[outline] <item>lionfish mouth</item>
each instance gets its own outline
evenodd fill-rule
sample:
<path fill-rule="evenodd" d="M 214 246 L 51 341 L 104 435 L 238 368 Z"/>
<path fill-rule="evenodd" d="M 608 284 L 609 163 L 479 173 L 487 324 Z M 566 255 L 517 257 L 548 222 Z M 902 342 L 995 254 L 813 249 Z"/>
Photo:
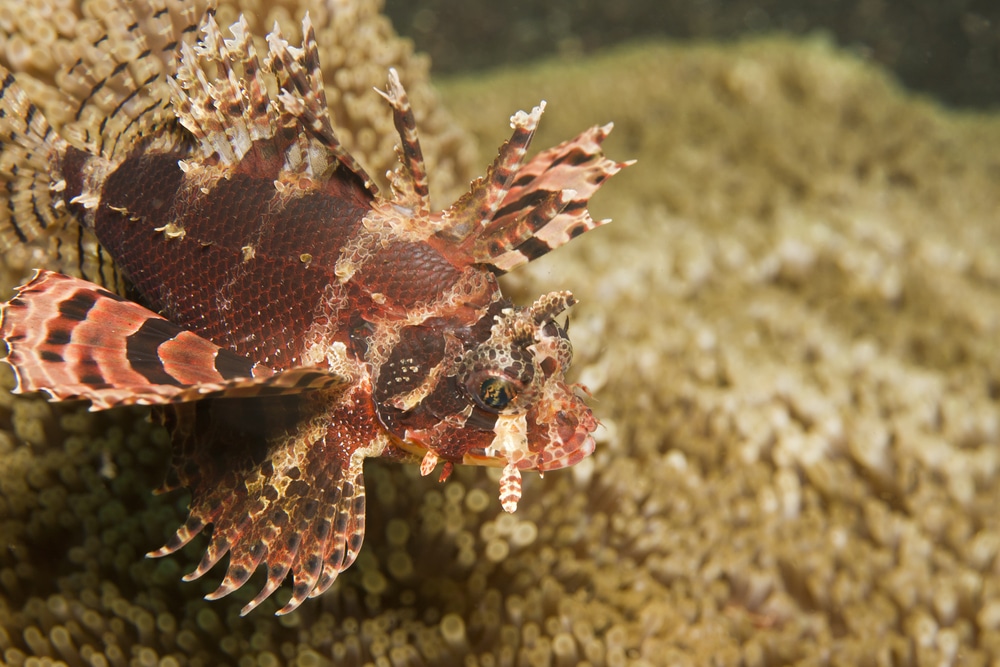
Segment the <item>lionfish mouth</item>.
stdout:
<path fill-rule="evenodd" d="M 492 446 L 472 448 L 464 454 L 463 463 L 468 464 L 495 467 L 513 466 L 520 470 L 550 471 L 574 465 L 594 452 L 596 443 L 593 434 L 600 424 L 588 408 L 582 410 L 558 411 L 529 431 L 518 428 L 525 416 L 509 418 L 507 425 L 499 420 Z"/>

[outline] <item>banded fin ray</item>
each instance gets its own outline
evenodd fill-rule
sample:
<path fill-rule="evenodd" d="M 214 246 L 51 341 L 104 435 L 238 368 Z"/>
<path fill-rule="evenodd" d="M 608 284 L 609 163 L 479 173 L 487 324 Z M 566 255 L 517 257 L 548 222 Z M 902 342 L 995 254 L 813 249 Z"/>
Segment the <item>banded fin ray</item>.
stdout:
<path fill-rule="evenodd" d="M 376 185 L 361 166 L 338 142 L 332 126 L 319 61 L 315 32 L 307 14 L 303 21 L 303 47 L 292 47 L 282 36 L 277 24 L 267 37 L 268 51 L 262 63 L 258 57 L 247 22 L 242 18 L 230 27 L 231 39 L 225 39 L 213 16 L 208 14 L 201 31 L 201 39 L 193 45 L 182 43 L 176 77 L 169 81 L 173 109 L 179 121 L 197 141 L 202 159 L 215 156 L 224 167 L 260 171 L 273 154 L 281 157 L 280 171 L 273 176 L 297 181 L 300 176 L 308 177 L 321 185 L 343 166 L 369 194 L 376 194 Z M 268 78 L 280 92 L 273 99 L 268 92 Z M 189 166 L 196 169 L 200 161 L 194 160 Z"/>
<path fill-rule="evenodd" d="M 468 193 L 439 215 L 438 243 L 451 247 L 450 254 L 464 257 L 467 262 L 486 265 L 499 275 L 539 257 L 585 232 L 604 224 L 610 220 L 593 221 L 586 207 L 590 198 L 606 180 L 635 161 L 615 162 L 605 157 L 601 145 L 614 125 L 595 126 L 566 142 L 538 154 L 525 163 L 524 158 L 545 107 L 544 100 L 529 113 L 521 111 L 511 117 L 512 137 L 501 146 L 496 158 L 484 177 L 476 180 Z"/>
<path fill-rule="evenodd" d="M 54 186 L 48 173 L 55 154 L 66 148 L 66 142 L 59 138 L 42 113 L 17 84 L 12 74 L 0 65 L 0 179 L 5 180 L 6 202 L 0 209 L 0 250 L 5 250 L 19 244 L 37 240 L 49 227 L 64 226 L 70 217 L 65 209 L 58 210 L 54 208 L 52 193 Z"/>
<path fill-rule="evenodd" d="M 494 161 L 488 169 L 486 175 L 475 180 L 468 191 L 451 206 L 440 214 L 442 228 L 438 235 L 443 243 L 460 248 L 459 252 L 467 256 L 470 262 L 482 262 L 481 257 L 489 255 L 483 248 L 491 245 L 485 231 L 501 203 L 507 195 L 515 175 L 520 168 L 545 108 L 543 100 L 531 113 L 519 112 L 511 116 L 511 126 L 514 131 L 510 139 L 502 144 Z"/>
<path fill-rule="evenodd" d="M 161 404 L 191 401 L 213 396 L 240 397 L 284 394 L 346 386 L 350 380 L 327 370 L 301 366 L 276 374 L 270 368 L 254 363 L 90 282 L 49 271 L 40 271 L 0 310 L 0 331 L 10 350 L 5 360 L 14 368 L 17 378 L 16 393 L 43 391 L 54 400 L 89 399 L 96 410 L 131 404 Z"/>
<path fill-rule="evenodd" d="M 413 210 L 413 218 L 422 219 L 430 213 L 430 202 L 427 172 L 416 128 L 415 118 L 408 97 L 395 69 L 390 67 L 386 92 L 376 88 L 377 93 L 389 103 L 393 112 L 394 125 L 400 137 L 401 142 L 396 148 L 399 165 L 390 175 L 394 204 Z"/>
<path fill-rule="evenodd" d="M 288 614 L 308 598 L 322 594 L 355 560 L 362 545 L 365 527 L 364 458 L 380 455 L 388 445 L 388 437 L 374 429 L 357 430 L 351 419 L 357 415 L 349 397 L 340 408 L 330 411 L 327 395 L 311 394 L 304 396 L 258 397 L 240 401 L 206 400 L 164 407 L 166 422 L 173 435 L 175 456 L 162 492 L 181 486 L 191 488 L 190 516 L 161 547 L 146 555 L 161 558 L 182 548 L 211 524 L 208 546 L 198 566 L 183 578 L 188 582 L 204 576 L 229 554 L 223 582 L 205 598 L 214 601 L 242 587 L 259 567 L 267 573 L 264 586 L 240 613 L 244 616 L 274 593 L 290 574 L 293 579 L 291 599 L 276 613 Z"/>
<path fill-rule="evenodd" d="M 185 141 L 176 131 L 176 120 L 171 108 L 168 81 L 174 71 L 177 46 L 191 41 L 211 1 L 205 0 L 151 0 L 147 2 L 113 3 L 95 24 L 95 33 L 78 61 L 55 79 L 59 88 L 75 107 L 74 118 L 60 129 L 60 134 L 77 147 L 110 160 L 123 158 L 140 143 L 153 136 L 166 143 Z"/>
<path fill-rule="evenodd" d="M 635 161 L 616 162 L 604 156 L 601 145 L 613 128 L 613 123 L 589 128 L 573 139 L 537 154 L 516 172 L 510 187 L 482 235 L 483 241 L 478 247 L 477 261 L 490 265 L 500 272 L 506 272 L 541 256 L 561 246 L 585 232 L 607 223 L 611 219 L 595 220 L 590 216 L 587 205 L 591 197 L 607 179 Z"/>
<path fill-rule="evenodd" d="M 342 165 L 360 179 L 365 189 L 375 195 L 378 191 L 377 186 L 354 156 L 343 147 L 335 135 L 326 96 L 326 89 L 320 65 L 318 45 L 310 16 L 306 11 L 302 23 L 303 43 L 301 48 L 291 47 L 282 36 L 277 22 L 267 37 L 269 49 L 267 62 L 276 77 L 280 91 L 278 100 L 285 114 L 297 118 L 306 132 L 300 134 L 312 139 L 307 146 L 310 163 L 316 162 L 319 156 L 326 152 L 325 161 L 331 162 L 331 166 Z M 314 173 L 318 173 L 321 162 L 310 166 Z"/>
<path fill-rule="evenodd" d="M 177 133 L 166 80 L 173 69 L 176 45 L 192 37 L 208 4 L 205 0 L 152 0 L 142 3 L 114 3 L 100 16 L 86 23 L 86 36 L 79 34 L 80 58 L 66 70 L 55 74 L 55 84 L 65 110 L 57 114 L 62 121 L 57 133 L 6 70 L 0 67 L 3 91 L 0 95 L 0 191 L 5 191 L 6 206 L 0 206 L 0 252 L 21 244 L 34 244 L 48 254 L 47 266 L 121 292 L 125 288 L 109 256 L 103 252 L 95 236 L 66 209 L 61 194 L 67 186 L 61 175 L 61 163 L 70 145 L 115 162 L 151 136 L 162 145 L 182 145 L 186 140 Z"/>
<path fill-rule="evenodd" d="M 25 244 L 40 250 L 46 247 L 51 260 L 46 262 L 51 267 L 98 283 L 115 291 L 123 289 L 119 277 L 106 253 L 102 251 L 93 232 L 81 225 L 67 208 L 62 198 L 67 183 L 61 177 L 60 163 L 71 149 L 70 144 L 58 134 L 16 81 L 14 76 L 0 65 L 0 189 L 6 193 L 5 205 L 0 205 L 0 253 Z"/>

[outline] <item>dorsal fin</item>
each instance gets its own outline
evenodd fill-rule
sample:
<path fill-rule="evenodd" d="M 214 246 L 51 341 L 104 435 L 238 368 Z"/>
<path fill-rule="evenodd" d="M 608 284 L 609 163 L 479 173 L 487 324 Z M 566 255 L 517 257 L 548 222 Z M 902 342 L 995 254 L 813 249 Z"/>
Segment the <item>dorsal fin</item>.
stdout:
<path fill-rule="evenodd" d="M 619 162 L 608 159 L 603 153 L 601 145 L 611 131 L 613 124 L 590 128 L 573 139 L 539 153 L 518 169 L 503 199 L 474 247 L 477 262 L 491 265 L 496 272 L 505 272 L 541 256 L 589 230 L 608 223 L 610 219 L 594 220 L 588 212 L 589 200 L 607 179 L 636 161 L 630 160 Z"/>
<path fill-rule="evenodd" d="M 309 143 L 321 146 L 334 158 L 361 179 L 366 189 L 374 194 L 378 190 L 373 181 L 351 154 L 341 145 L 334 132 L 327 102 L 323 74 L 320 68 L 319 53 L 315 33 L 308 11 L 303 18 L 303 45 L 301 49 L 292 48 L 281 36 L 278 23 L 268 36 L 269 52 L 268 58 L 282 92 L 277 96 L 284 112 L 297 118 L 314 140 Z M 310 160 L 315 151 L 310 147 Z"/>
<path fill-rule="evenodd" d="M 396 148 L 399 165 L 390 175 L 394 204 L 411 209 L 415 218 L 424 218 L 430 213 L 430 202 L 427 172 L 416 129 L 415 118 L 406 93 L 395 69 L 390 67 L 387 91 L 376 90 L 390 105 L 393 111 L 394 125 L 400 137 L 401 142 Z"/>
<path fill-rule="evenodd" d="M 446 247 L 451 256 L 472 263 L 488 265 L 497 275 L 535 259 L 575 237 L 609 221 L 592 219 L 587 209 L 590 198 L 606 180 L 635 161 L 615 162 L 604 156 L 601 145 L 612 129 L 612 124 L 592 127 L 571 140 L 544 151 L 524 163 L 524 157 L 545 107 L 544 101 L 529 114 L 521 111 L 511 117 L 512 137 L 502 145 L 496 158 L 485 176 L 473 182 L 471 189 L 450 207 L 435 216 L 440 227 L 435 240 Z"/>
<path fill-rule="evenodd" d="M 470 246 L 482 237 L 483 231 L 493 217 L 509 190 L 515 174 L 520 167 L 545 107 L 543 100 L 530 114 L 521 111 L 511 117 L 511 126 L 514 131 L 510 139 L 502 144 L 494 161 L 487 171 L 486 175 L 475 180 L 467 192 L 441 214 L 443 228 L 440 233 L 442 237 L 460 245 L 466 253 L 472 254 Z"/>
<path fill-rule="evenodd" d="M 340 144 L 333 131 L 321 75 L 315 34 L 307 13 L 303 21 L 303 48 L 293 47 L 283 38 L 277 25 L 267 37 L 268 53 L 262 65 L 257 56 L 247 24 L 242 18 L 230 28 L 233 38 L 226 41 L 212 15 L 205 20 L 200 41 L 194 45 L 182 45 L 176 80 L 169 83 L 173 96 L 173 107 L 180 122 L 198 141 L 201 160 L 216 158 L 221 165 L 236 168 L 244 161 L 275 155 L 281 156 L 280 176 L 303 176 L 322 182 L 341 166 L 356 176 L 370 193 L 374 194 L 375 186 L 366 172 Z M 272 77 L 279 94 L 272 99 L 269 94 L 266 77 Z M 267 150 L 260 150 L 261 144 L 270 144 Z"/>

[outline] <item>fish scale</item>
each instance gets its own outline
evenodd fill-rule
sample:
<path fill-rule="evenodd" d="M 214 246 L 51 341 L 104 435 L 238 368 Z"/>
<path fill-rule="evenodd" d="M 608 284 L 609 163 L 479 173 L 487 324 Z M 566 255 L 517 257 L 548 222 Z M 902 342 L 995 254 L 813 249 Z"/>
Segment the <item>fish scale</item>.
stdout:
<path fill-rule="evenodd" d="M 247 614 L 291 578 L 291 598 L 277 613 L 287 613 L 327 589 L 358 555 L 364 533 L 363 461 L 368 457 L 420 461 L 422 475 L 441 467 L 442 482 L 459 463 L 502 467 L 499 496 L 503 509 L 514 512 L 520 499 L 521 471 L 548 471 L 574 464 L 592 452 L 597 421 L 581 397 L 585 390 L 564 380 L 573 350 L 558 317 L 576 302 L 567 291 L 543 295 L 530 306 L 518 307 L 502 296 L 496 277 L 606 222 L 591 219 L 586 202 L 604 181 L 629 163 L 606 159 L 600 146 L 612 126 L 595 127 L 526 161 L 526 152 L 545 105 L 511 117 L 513 132 L 484 176 L 450 208 L 432 213 L 417 129 L 402 82 L 392 69 L 384 93 L 400 137 L 399 167 L 390 177 L 391 191 L 383 194 L 337 140 L 329 117 L 313 27 L 305 16 L 302 48 L 291 47 L 276 29 L 267 37 L 268 53 L 259 60 L 242 17 L 225 37 L 209 11 L 195 31 L 191 9 L 169 3 L 128 23 L 128 38 L 158 45 L 139 53 L 134 76 L 99 49 L 72 69 L 81 90 L 109 87 L 107 136 L 82 138 L 69 127 L 64 138 L 52 129 L 7 71 L 0 70 L 0 174 L 13 194 L 0 219 L 0 246 L 93 235 L 136 301 L 108 290 L 107 267 L 79 254 L 79 277 L 41 270 L 2 307 L 1 329 L 20 393 L 42 391 L 54 400 L 88 399 L 95 409 L 147 403 L 171 433 L 173 453 L 162 491 L 186 486 L 191 494 L 189 518 L 152 557 L 170 555 L 211 524 L 205 555 L 187 580 L 203 576 L 228 554 L 226 573 L 212 600 L 239 589 L 258 568 L 266 571 L 265 586 L 242 611 Z M 142 34 L 155 25 L 155 39 Z"/>

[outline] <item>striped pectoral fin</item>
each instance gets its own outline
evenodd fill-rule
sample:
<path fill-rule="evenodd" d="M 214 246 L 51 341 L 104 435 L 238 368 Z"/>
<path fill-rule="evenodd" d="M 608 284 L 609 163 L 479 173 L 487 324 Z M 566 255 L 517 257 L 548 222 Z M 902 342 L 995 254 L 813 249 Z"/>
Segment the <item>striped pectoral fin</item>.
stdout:
<path fill-rule="evenodd" d="M 259 567 L 267 574 L 264 586 L 242 610 L 245 615 L 272 595 L 292 575 L 291 598 L 276 613 L 285 614 L 329 588 L 338 576 L 354 562 L 363 541 L 365 521 L 364 459 L 381 454 L 389 442 L 370 409 L 323 394 L 304 396 L 261 397 L 238 401 L 209 400 L 165 408 L 175 447 L 173 466 L 175 485 L 191 488 L 190 517 L 163 546 L 147 555 L 157 558 L 178 551 L 209 524 L 213 526 L 204 556 L 198 566 L 184 578 L 188 581 L 204 576 L 229 553 L 228 565 L 221 585 L 206 598 L 216 600 L 244 586 Z"/>
<path fill-rule="evenodd" d="M 0 333 L 10 349 L 6 361 L 15 369 L 18 393 L 43 391 L 56 400 L 90 399 L 95 410 L 130 404 L 160 404 L 199 399 L 211 395 L 249 395 L 297 392 L 345 382 L 342 378 L 317 369 L 298 368 L 278 374 L 220 347 L 142 307 L 89 282 L 54 272 L 39 271 L 30 282 L 18 289 L 16 296 L 1 307 Z"/>

